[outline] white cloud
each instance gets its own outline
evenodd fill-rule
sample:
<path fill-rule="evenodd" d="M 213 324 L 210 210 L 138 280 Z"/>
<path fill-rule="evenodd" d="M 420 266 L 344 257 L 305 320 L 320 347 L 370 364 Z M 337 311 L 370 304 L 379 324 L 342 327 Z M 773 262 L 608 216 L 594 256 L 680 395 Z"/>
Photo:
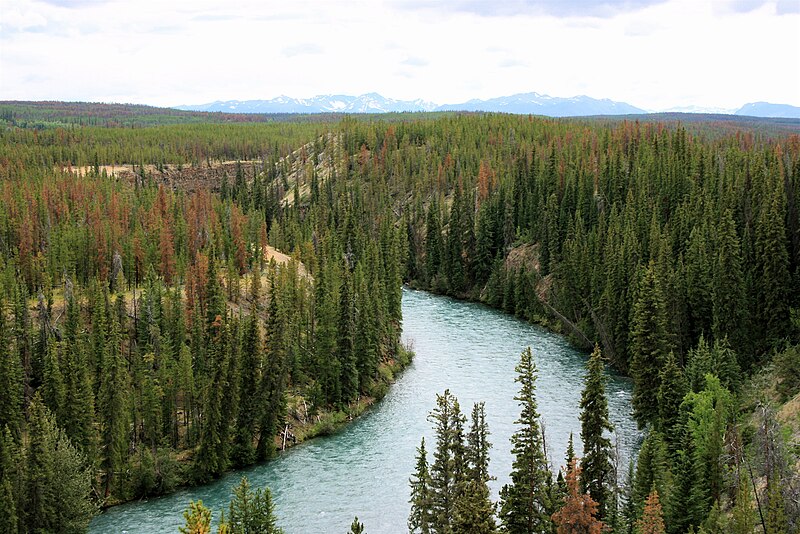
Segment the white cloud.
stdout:
<path fill-rule="evenodd" d="M 650 110 L 685 105 L 735 107 L 756 99 L 800 105 L 800 75 L 794 66 L 800 63 L 800 15 L 784 1 L 734 2 L 722 9 L 718 1 L 616 2 L 612 16 L 598 16 L 607 1 L 592 2 L 589 11 L 543 14 L 534 3 L 520 0 L 506 5 L 516 9 L 486 13 L 487 3 L 455 1 L 456 9 L 431 9 L 431 5 L 373 1 L 286 2 L 250 0 L 165 2 L 157 0 L 130 2 L 0 0 L 0 99 L 51 99 L 131 102 L 166 105 L 208 102 L 223 99 L 266 99 L 282 94 L 301 97 L 335 93 L 360 94 L 375 91 L 389 97 L 450 103 L 533 91 L 559 96 L 586 95 L 625 101 Z"/>

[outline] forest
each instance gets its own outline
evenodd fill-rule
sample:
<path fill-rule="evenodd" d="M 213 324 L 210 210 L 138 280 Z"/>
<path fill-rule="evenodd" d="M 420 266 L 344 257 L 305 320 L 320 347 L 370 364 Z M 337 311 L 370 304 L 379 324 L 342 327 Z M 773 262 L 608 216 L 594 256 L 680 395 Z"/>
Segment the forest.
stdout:
<path fill-rule="evenodd" d="M 429 466 L 424 442 L 412 477 L 410 530 L 422 532 L 737 532 L 795 532 L 800 524 L 797 446 L 800 373 L 800 140 L 798 124 L 731 123 L 537 118 L 497 114 L 400 115 L 239 124 L 184 118 L 174 124 L 121 126 L 112 109 L 93 112 L 105 119 L 49 124 L 60 108 L 39 115 L 32 127 L 17 120 L 28 108 L 4 103 L 0 148 L 0 502 L 5 532 L 83 532 L 98 508 L 214 479 L 226 471 L 268 459 L 290 441 L 330 432 L 382 395 L 412 356 L 400 342 L 402 285 L 478 301 L 562 333 L 593 356 L 589 358 L 580 425 L 584 450 L 566 452 L 566 468 L 558 472 L 542 452 L 535 397 L 536 356 L 524 351 L 518 368 L 521 413 L 512 449 L 518 461 L 498 506 L 489 501 L 486 430 L 480 404 L 473 411 L 470 431 L 454 397 L 444 392 L 432 414 L 438 436 Z M 634 380 L 633 415 L 646 437 L 625 481 L 610 480 L 609 422 L 601 372 L 609 365 Z M 165 172 L 208 168 L 232 160 L 233 169 L 189 192 L 164 180 Z M 107 165 L 130 165 L 126 175 L 107 172 Z"/>

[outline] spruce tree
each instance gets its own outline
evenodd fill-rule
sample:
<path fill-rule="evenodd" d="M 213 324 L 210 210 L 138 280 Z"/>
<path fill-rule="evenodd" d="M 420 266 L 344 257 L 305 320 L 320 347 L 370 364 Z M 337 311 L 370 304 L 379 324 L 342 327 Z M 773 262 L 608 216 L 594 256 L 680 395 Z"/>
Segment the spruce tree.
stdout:
<path fill-rule="evenodd" d="M 76 342 L 70 343 L 68 338 L 66 342 L 62 342 L 64 353 L 65 401 L 63 426 L 71 440 L 87 457 L 90 461 L 94 458 L 96 445 L 96 431 L 94 427 L 95 401 L 92 391 L 92 381 L 91 370 L 88 365 L 84 348 L 85 344 Z"/>
<path fill-rule="evenodd" d="M 211 534 L 211 523 L 212 515 L 210 510 L 202 504 L 202 500 L 190 501 L 189 506 L 183 513 L 185 521 L 185 525 L 179 528 L 180 534 Z"/>
<path fill-rule="evenodd" d="M 598 506 L 598 519 L 603 520 L 606 516 L 610 502 L 610 488 L 612 484 L 611 442 L 606 433 L 614 432 L 608 414 L 608 402 L 605 390 L 606 378 L 604 372 L 604 365 L 599 346 L 596 346 L 587 364 L 587 374 L 580 404 L 581 436 L 583 443 L 583 458 L 581 462 L 581 489 L 589 493 Z"/>
<path fill-rule="evenodd" d="M 732 534 L 752 534 L 756 526 L 756 521 L 755 510 L 753 504 L 753 497 L 751 487 L 751 480 L 745 475 L 739 477 L 738 486 L 736 493 L 736 501 L 731 514 L 730 529 Z"/>
<path fill-rule="evenodd" d="M 689 390 L 683 372 L 677 364 L 673 353 L 670 353 L 660 374 L 660 383 L 657 397 L 659 412 L 657 428 L 664 436 L 671 454 L 679 448 L 679 442 L 681 434 L 679 427 L 679 421 L 680 407 L 684 397 Z"/>
<path fill-rule="evenodd" d="M 122 338 L 117 314 L 112 313 L 109 318 L 109 325 L 106 341 L 103 345 L 102 364 L 98 409 L 101 426 L 101 443 L 103 451 L 102 465 L 105 472 L 105 496 L 108 497 L 115 488 L 117 475 L 126 463 L 130 422 L 130 381 L 123 353 Z"/>
<path fill-rule="evenodd" d="M 756 319 L 760 329 L 761 345 L 759 349 L 764 350 L 785 336 L 787 332 L 789 312 L 789 265 L 784 221 L 785 217 L 785 207 L 783 203 L 783 188 L 778 186 L 763 206 L 755 228 L 756 234 L 756 263 L 754 272 L 756 295 Z"/>
<path fill-rule="evenodd" d="M 747 311 L 745 282 L 742 267 L 740 244 L 732 214 L 730 209 L 725 209 L 717 229 L 716 246 L 717 255 L 712 274 L 713 278 L 712 283 L 713 316 L 712 331 L 715 340 L 728 339 L 734 346 L 739 347 L 744 341 L 743 333 L 745 329 Z"/>
<path fill-rule="evenodd" d="M 84 532 L 96 511 L 92 498 L 92 471 L 86 466 L 85 459 L 58 427 L 52 414 L 37 394 L 31 402 L 26 465 L 26 474 L 24 532 L 56 532 L 73 533 Z"/>
<path fill-rule="evenodd" d="M 789 526 L 786 514 L 785 502 L 782 492 L 780 483 L 777 476 L 773 474 L 773 476 L 769 477 L 767 488 L 767 508 L 765 522 L 766 534 L 782 534 L 789 531 Z"/>
<path fill-rule="evenodd" d="M 223 397 L 229 393 L 226 381 L 227 369 L 228 328 L 221 317 L 217 314 L 217 318 L 210 326 L 210 344 L 208 348 L 208 356 L 211 363 L 211 376 L 205 402 L 199 447 L 194 463 L 198 481 L 208 481 L 220 475 L 228 466 L 229 445 L 227 441 L 227 416 L 223 411 Z"/>
<path fill-rule="evenodd" d="M 0 429 L 7 426 L 15 436 L 19 436 L 21 429 L 23 397 L 23 370 L 17 354 L 11 350 L 11 337 L 6 318 L 6 312 L 4 303 L 0 294 L 0 392 Z"/>
<path fill-rule="evenodd" d="M 638 291 L 638 295 L 633 312 L 633 321 L 631 329 L 631 350 L 632 358 L 630 371 L 634 381 L 633 405 L 634 416 L 641 429 L 650 424 L 656 424 L 658 417 L 658 401 L 657 396 L 660 384 L 660 373 L 670 349 L 670 345 L 666 328 L 666 314 L 663 297 L 652 260 L 641 276 Z"/>
<path fill-rule="evenodd" d="M 653 489 L 657 490 L 661 494 L 666 494 L 671 476 L 669 469 L 669 464 L 667 452 L 662 435 L 656 431 L 650 431 L 643 442 L 637 458 L 635 477 L 633 481 L 631 498 L 634 505 L 636 516 L 640 517 L 646 500 Z"/>
<path fill-rule="evenodd" d="M 719 500 L 722 494 L 724 472 L 723 453 L 725 436 L 731 412 L 732 400 L 730 392 L 722 386 L 718 378 L 709 374 L 706 378 L 706 387 L 699 393 L 688 393 L 681 408 L 687 415 L 686 427 L 692 441 L 694 468 L 696 480 L 692 493 L 692 498 L 702 511 L 707 511 L 713 503 Z"/>
<path fill-rule="evenodd" d="M 241 354 L 242 363 L 238 387 L 239 407 L 238 414 L 234 430 L 234 443 L 231 457 L 234 464 L 238 466 L 244 466 L 252 464 L 256 458 L 255 440 L 257 420 L 259 414 L 258 410 L 262 408 L 258 403 L 259 398 L 257 394 L 260 384 L 260 374 L 262 363 L 262 343 L 256 313 L 251 313 L 245 325 Z"/>
<path fill-rule="evenodd" d="M 274 269 L 270 270 L 270 298 L 265 333 L 265 349 L 262 373 L 258 391 L 258 441 L 256 451 L 256 456 L 260 461 L 271 457 L 274 452 L 274 438 L 278 424 L 282 422 L 285 410 L 285 385 L 287 372 L 286 357 L 286 344 L 287 328 L 284 308 L 279 305 L 280 295 L 276 286 Z"/>
<path fill-rule="evenodd" d="M 350 527 L 349 534 L 365 534 L 365 528 L 363 523 L 360 523 L 357 516 L 355 516 L 353 521 Z"/>
<path fill-rule="evenodd" d="M 233 498 L 230 503 L 229 508 L 228 526 L 230 534 L 282 534 L 283 530 L 277 527 L 274 506 L 269 488 L 252 490 L 247 477 L 242 477 L 241 481 L 233 491 Z"/>
<path fill-rule="evenodd" d="M 556 534 L 602 534 L 604 525 L 598 518 L 599 507 L 590 494 L 581 491 L 579 480 L 581 476 L 581 469 L 574 458 L 569 465 L 566 478 L 567 492 L 563 499 L 557 512 L 553 514 L 552 519 L 556 527 Z"/>
<path fill-rule="evenodd" d="M 437 448 L 433 453 L 434 460 L 430 468 L 431 507 L 434 531 L 440 534 L 449 534 L 454 532 L 454 521 L 456 505 L 462 490 L 466 472 L 465 465 L 464 436 L 463 427 L 465 419 L 461 412 L 457 399 L 451 395 L 448 389 L 441 395 L 437 395 L 437 405 L 428 418 L 435 426 Z"/>
<path fill-rule="evenodd" d="M 15 463 L 15 453 L 16 446 L 13 440 L 11 430 L 6 426 L 0 429 L 0 508 L 3 512 L 0 516 L 0 532 L 14 534 L 18 533 L 17 497 L 14 491 L 19 475 L 19 468 Z"/>
<path fill-rule="evenodd" d="M 515 422 L 518 428 L 511 438 L 513 459 L 511 477 L 511 483 L 504 486 L 501 492 L 500 517 L 505 531 L 511 533 L 525 533 L 550 531 L 552 522 L 547 512 L 550 506 L 548 489 L 552 476 L 548 468 L 535 396 L 537 372 L 530 346 L 521 355 L 520 362 L 516 368 L 517 376 L 516 380 L 520 385 L 519 393 L 515 397 L 521 408 L 520 416 Z"/>
<path fill-rule="evenodd" d="M 659 495 L 657 490 L 653 489 L 646 499 L 642 518 L 637 521 L 636 530 L 636 534 L 664 534 L 666 530 L 663 518 L 662 508 L 659 499 Z"/>
<path fill-rule="evenodd" d="M 411 510 L 408 521 L 409 532 L 424 534 L 429 534 L 433 532 L 434 524 L 431 489 L 431 481 L 427 459 L 427 453 L 425 447 L 425 441 L 423 437 L 417 451 L 415 472 L 413 476 L 410 480 L 411 494 L 410 498 Z"/>
<path fill-rule="evenodd" d="M 460 533 L 489 533 L 497 531 L 494 516 L 494 507 L 490 499 L 490 491 L 488 485 L 490 478 L 488 471 L 489 451 L 491 444 L 488 440 L 489 433 L 485 418 L 484 402 L 474 404 L 471 416 L 471 426 L 468 434 L 465 454 L 466 460 L 466 472 L 455 508 L 454 531 Z"/>

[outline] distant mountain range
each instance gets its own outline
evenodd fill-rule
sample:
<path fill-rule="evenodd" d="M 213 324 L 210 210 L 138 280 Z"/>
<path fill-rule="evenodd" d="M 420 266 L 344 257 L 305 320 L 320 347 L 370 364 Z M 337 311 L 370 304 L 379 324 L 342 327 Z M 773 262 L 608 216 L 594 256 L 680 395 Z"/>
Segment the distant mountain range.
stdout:
<path fill-rule="evenodd" d="M 735 115 L 753 116 L 775 118 L 800 118 L 800 107 L 783 104 L 773 104 L 765 102 L 757 102 L 746 104 L 734 112 Z"/>
<path fill-rule="evenodd" d="M 440 105 L 419 99 L 406 101 L 387 98 L 373 92 L 359 96 L 339 95 L 320 95 L 306 100 L 283 96 L 268 100 L 238 100 L 220 101 L 206 104 L 175 106 L 178 110 L 236 113 L 371 113 L 449 111 L 477 111 L 540 115 L 556 117 L 645 114 L 650 112 L 626 103 L 603 99 L 595 99 L 584 95 L 568 98 L 554 97 L 533 92 L 482 100 L 473 99 L 459 104 Z M 745 104 L 739 109 L 706 108 L 695 106 L 672 108 L 663 112 L 682 113 L 704 113 L 727 114 L 767 117 L 800 118 L 800 107 L 762 102 Z"/>

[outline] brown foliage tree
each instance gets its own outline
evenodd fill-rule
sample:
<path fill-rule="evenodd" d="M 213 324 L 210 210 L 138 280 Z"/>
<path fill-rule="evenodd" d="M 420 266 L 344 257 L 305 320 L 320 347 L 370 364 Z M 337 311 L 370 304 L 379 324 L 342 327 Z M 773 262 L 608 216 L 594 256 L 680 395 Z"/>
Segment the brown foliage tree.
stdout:
<path fill-rule="evenodd" d="M 564 503 L 560 510 L 553 514 L 552 518 L 556 526 L 558 534 L 600 534 L 603 529 L 603 522 L 597 519 L 598 505 L 588 493 L 581 493 L 579 480 L 581 471 L 581 467 L 577 464 L 577 460 L 573 459 L 569 467 L 566 480 L 568 493 L 564 498 Z"/>

